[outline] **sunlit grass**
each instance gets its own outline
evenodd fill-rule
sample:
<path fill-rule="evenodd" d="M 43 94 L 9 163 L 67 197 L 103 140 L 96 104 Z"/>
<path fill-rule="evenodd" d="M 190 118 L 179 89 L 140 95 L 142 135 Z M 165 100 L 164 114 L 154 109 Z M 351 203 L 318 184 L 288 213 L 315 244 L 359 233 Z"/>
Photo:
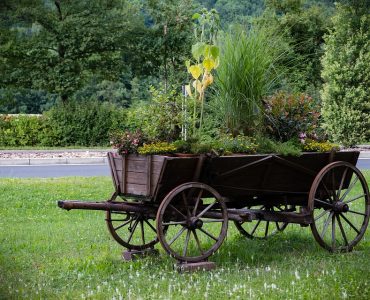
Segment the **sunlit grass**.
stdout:
<path fill-rule="evenodd" d="M 210 272 L 199 272 L 191 274 L 180 274 L 173 269 L 174 261 L 157 245 L 161 255 L 132 262 L 123 262 L 121 258 L 122 248 L 110 237 L 105 224 L 103 212 L 87 211 L 63 211 L 56 206 L 56 199 L 104 200 L 110 197 L 113 188 L 110 177 L 92 178 L 30 179 L 0 179 L 0 299 L 164 299 L 251 299 L 337 299 L 341 298 L 368 299 L 370 295 L 369 269 L 370 257 L 370 232 L 366 233 L 363 239 L 353 252 L 342 254 L 330 254 L 317 245 L 309 228 L 303 228 L 298 225 L 289 225 L 285 231 L 267 240 L 248 240 L 239 234 L 232 223 L 229 224 L 228 236 L 219 250 L 210 260 L 217 264 L 217 269 Z M 366 171 L 366 178 L 370 181 L 370 172 Z"/>

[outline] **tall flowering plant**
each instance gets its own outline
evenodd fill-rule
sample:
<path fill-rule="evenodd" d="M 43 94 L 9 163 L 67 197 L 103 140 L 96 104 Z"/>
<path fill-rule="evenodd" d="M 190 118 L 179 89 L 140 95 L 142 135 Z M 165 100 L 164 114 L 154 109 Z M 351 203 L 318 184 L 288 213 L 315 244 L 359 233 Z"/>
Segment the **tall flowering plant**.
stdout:
<path fill-rule="evenodd" d="M 141 131 L 138 130 L 134 132 L 127 131 L 120 133 L 116 132 L 111 135 L 111 143 L 112 147 L 117 149 L 118 153 L 121 155 L 134 154 L 138 153 L 138 148 L 143 146 L 146 141 L 146 139 Z"/>
<path fill-rule="evenodd" d="M 188 60 L 186 63 L 187 71 L 192 75 L 191 83 L 185 86 L 187 94 L 193 99 L 193 135 L 195 135 L 197 126 L 201 131 L 202 127 L 205 99 L 205 91 L 213 82 L 213 73 L 219 64 L 219 49 L 216 44 L 216 38 L 219 25 L 219 16 L 216 10 L 207 11 L 205 8 L 199 13 L 194 14 L 193 19 L 196 21 L 194 33 L 198 42 L 192 46 L 192 60 Z"/>

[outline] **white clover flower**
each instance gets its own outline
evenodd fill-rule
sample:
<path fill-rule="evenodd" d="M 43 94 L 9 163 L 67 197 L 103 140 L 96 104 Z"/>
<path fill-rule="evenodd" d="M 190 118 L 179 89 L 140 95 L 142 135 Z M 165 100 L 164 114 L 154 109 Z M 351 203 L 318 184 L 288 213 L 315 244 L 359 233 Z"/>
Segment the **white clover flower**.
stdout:
<path fill-rule="evenodd" d="M 301 279 L 299 274 L 297 270 L 295 270 L 295 277 L 298 281 L 299 280 Z"/>

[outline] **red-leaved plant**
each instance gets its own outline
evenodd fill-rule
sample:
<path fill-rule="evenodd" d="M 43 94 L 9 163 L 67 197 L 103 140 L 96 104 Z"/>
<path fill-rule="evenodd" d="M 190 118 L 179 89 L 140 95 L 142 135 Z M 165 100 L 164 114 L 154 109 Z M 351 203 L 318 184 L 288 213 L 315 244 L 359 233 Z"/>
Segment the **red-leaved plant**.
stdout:
<path fill-rule="evenodd" d="M 131 132 L 127 130 L 123 132 L 116 132 L 112 134 L 111 135 L 110 144 L 111 142 L 112 147 L 118 149 L 118 153 L 121 155 L 133 154 L 137 154 L 138 152 L 138 148 L 142 146 L 147 141 L 145 137 L 141 131 L 139 130 L 134 131 L 136 132 Z"/>

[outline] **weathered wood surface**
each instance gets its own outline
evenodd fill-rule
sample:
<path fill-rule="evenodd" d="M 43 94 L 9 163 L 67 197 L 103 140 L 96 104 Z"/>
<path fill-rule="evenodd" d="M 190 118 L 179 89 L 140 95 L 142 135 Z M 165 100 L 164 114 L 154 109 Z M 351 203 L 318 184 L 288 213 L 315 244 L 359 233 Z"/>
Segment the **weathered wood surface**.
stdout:
<path fill-rule="evenodd" d="M 108 153 L 109 162 L 111 169 L 113 182 L 117 192 L 123 195 L 129 195 L 142 196 L 152 198 L 164 197 L 170 190 L 179 185 L 186 182 L 193 181 L 199 157 L 181 158 L 183 157 L 172 157 L 156 155 L 140 156 L 142 155 L 131 155 L 123 156 L 113 153 Z"/>
<path fill-rule="evenodd" d="M 158 180 L 160 176 L 165 159 L 165 156 L 149 156 L 131 155 L 123 156 L 113 153 L 108 153 L 109 163 L 111 168 L 113 181 L 117 192 L 120 194 L 143 196 L 147 197 L 152 195 L 157 186 Z"/>
<path fill-rule="evenodd" d="M 276 155 L 243 155 L 206 158 L 203 165 L 202 157 L 172 157 L 156 155 L 147 156 L 133 155 L 122 156 L 112 153 L 108 154 L 111 168 L 113 181 L 117 192 L 124 195 L 144 196 L 156 201 L 160 201 L 175 187 L 185 182 L 200 181 L 213 187 L 222 195 L 233 200 L 241 200 L 246 199 L 250 196 L 256 196 L 277 195 L 286 196 L 289 201 L 298 195 L 298 201 L 305 199 L 315 177 L 322 168 L 333 161 L 345 161 L 355 165 L 360 154 L 356 151 L 349 152 L 325 153 L 304 153 L 298 157 L 284 157 Z M 351 176 L 350 172 L 345 181 L 344 186 L 348 183 Z"/>
<path fill-rule="evenodd" d="M 284 157 L 273 155 L 262 155 L 234 156 L 217 157 L 207 161 L 205 174 L 202 180 L 214 188 L 223 195 L 233 198 L 238 199 L 251 195 L 282 194 L 280 195 L 304 194 L 308 193 L 315 177 L 322 168 L 332 161 L 346 161 L 355 165 L 357 161 L 359 152 L 338 152 L 333 156 L 329 153 L 305 153 L 298 157 Z M 345 184 L 350 180 L 350 173 Z M 339 185 L 339 177 L 337 181 Z"/>

